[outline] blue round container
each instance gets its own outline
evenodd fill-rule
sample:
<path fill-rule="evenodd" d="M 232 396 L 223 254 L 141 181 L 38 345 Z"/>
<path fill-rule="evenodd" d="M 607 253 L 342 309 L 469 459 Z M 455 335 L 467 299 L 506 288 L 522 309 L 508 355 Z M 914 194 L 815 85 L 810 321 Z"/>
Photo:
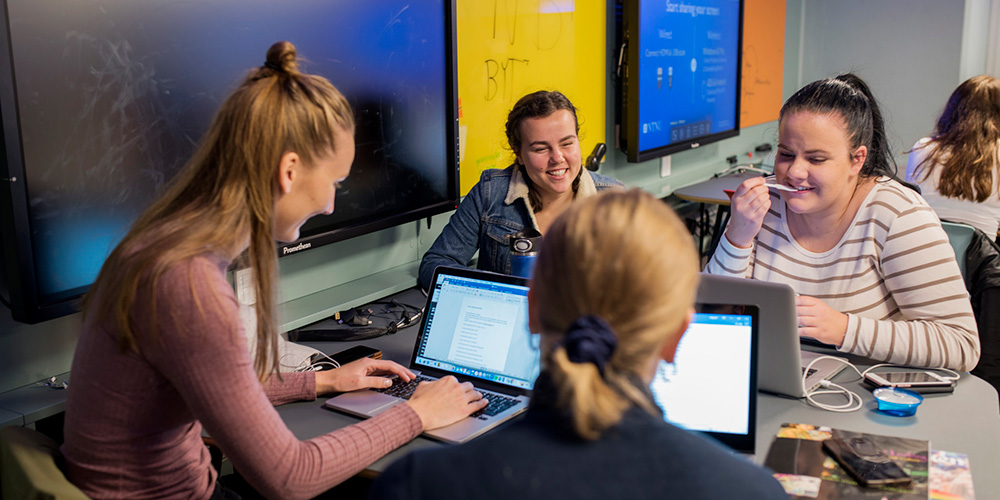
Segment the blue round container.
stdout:
<path fill-rule="evenodd" d="M 920 394 L 910 390 L 899 388 L 887 388 L 874 389 L 873 394 L 877 401 L 879 411 L 892 416 L 903 417 L 915 415 L 918 406 L 922 403 L 923 398 Z"/>

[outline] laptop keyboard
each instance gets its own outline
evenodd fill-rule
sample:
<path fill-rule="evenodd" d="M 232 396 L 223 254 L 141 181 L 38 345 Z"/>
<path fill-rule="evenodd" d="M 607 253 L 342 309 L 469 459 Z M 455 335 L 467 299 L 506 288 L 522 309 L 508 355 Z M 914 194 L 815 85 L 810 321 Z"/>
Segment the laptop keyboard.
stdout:
<path fill-rule="evenodd" d="M 484 398 L 488 400 L 489 404 L 482 409 L 470 415 L 470 417 L 483 419 L 487 416 L 494 416 L 506 410 L 518 402 L 518 399 L 491 393 L 483 393 Z M 408 382 L 403 382 L 398 378 L 394 379 L 393 385 L 387 388 L 377 389 L 372 390 L 408 400 L 417 387 L 422 382 L 428 382 L 436 380 L 434 379 L 422 376 L 418 376 Z"/>
<path fill-rule="evenodd" d="M 803 373 L 805 373 L 805 377 L 807 378 L 811 376 L 818 371 L 818 370 L 814 368 L 810 368 L 806 374 L 806 369 L 804 366 L 802 369 Z"/>
<path fill-rule="evenodd" d="M 374 389 L 375 391 L 408 400 L 417 387 L 422 382 L 429 382 L 435 380 L 422 376 L 418 376 L 408 382 L 403 382 L 398 377 L 393 380 L 393 383 L 390 387 L 381 389 Z"/>
<path fill-rule="evenodd" d="M 482 409 L 470 415 L 470 417 L 484 419 L 485 416 L 494 416 L 506 410 L 518 402 L 517 399 L 507 397 L 497 394 L 484 393 L 484 398 L 490 401 L 488 405 Z"/>

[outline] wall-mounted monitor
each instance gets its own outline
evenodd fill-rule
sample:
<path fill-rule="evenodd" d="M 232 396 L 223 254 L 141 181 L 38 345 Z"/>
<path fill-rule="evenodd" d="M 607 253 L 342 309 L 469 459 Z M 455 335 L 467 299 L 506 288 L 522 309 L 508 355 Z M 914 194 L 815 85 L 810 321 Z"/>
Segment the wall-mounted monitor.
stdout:
<path fill-rule="evenodd" d="M 78 298 L 90 286 L 105 259 L 135 219 L 159 193 L 189 157 L 223 99 L 237 86 L 250 68 L 262 65 L 267 48 L 279 39 L 293 41 L 303 59 L 301 70 L 329 78 L 345 95 L 355 110 L 357 153 L 352 173 L 337 196 L 335 214 L 315 218 L 302 228 L 300 242 L 278 248 L 280 256 L 453 209 L 459 200 L 454 0 L 356 2 L 349 0 L 215 0 L 204 2 L 86 0 L 0 0 L 0 115 L 2 119 L 0 162 L 0 226 L 3 296 L 17 321 L 36 322 L 73 312 Z"/>
<path fill-rule="evenodd" d="M 743 0 L 623 0 L 621 28 L 622 46 L 620 76 L 620 145 L 630 162 L 638 162 L 687 150 L 739 134 L 741 46 Z"/>

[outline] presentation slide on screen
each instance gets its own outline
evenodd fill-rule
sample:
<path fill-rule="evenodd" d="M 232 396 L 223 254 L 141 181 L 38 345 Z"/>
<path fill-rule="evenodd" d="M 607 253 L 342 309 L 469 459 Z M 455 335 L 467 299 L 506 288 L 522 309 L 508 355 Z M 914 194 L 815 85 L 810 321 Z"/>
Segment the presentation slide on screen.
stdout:
<path fill-rule="evenodd" d="M 737 77 L 739 46 L 739 0 L 694 0 L 690 2 L 666 0 L 662 2 L 641 2 L 638 74 L 639 80 L 639 149 L 644 151 L 736 128 L 738 117 L 736 107 L 739 84 Z"/>
<path fill-rule="evenodd" d="M 746 416 L 749 411 L 748 399 L 752 330 L 749 324 L 726 324 L 728 320 L 715 321 L 702 314 L 697 315 L 683 336 L 672 363 L 661 361 L 651 386 L 655 401 L 664 409 L 665 420 L 690 430 L 736 433 L 747 433 Z"/>

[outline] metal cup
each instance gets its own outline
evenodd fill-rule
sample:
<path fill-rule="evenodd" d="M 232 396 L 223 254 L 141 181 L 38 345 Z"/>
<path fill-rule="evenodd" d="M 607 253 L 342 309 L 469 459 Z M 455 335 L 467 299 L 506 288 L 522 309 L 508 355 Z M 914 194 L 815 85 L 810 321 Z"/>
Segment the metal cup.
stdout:
<path fill-rule="evenodd" d="M 542 239 L 542 235 L 533 229 L 527 229 L 511 235 L 510 250 L 511 274 L 527 278 L 531 277 Z"/>

